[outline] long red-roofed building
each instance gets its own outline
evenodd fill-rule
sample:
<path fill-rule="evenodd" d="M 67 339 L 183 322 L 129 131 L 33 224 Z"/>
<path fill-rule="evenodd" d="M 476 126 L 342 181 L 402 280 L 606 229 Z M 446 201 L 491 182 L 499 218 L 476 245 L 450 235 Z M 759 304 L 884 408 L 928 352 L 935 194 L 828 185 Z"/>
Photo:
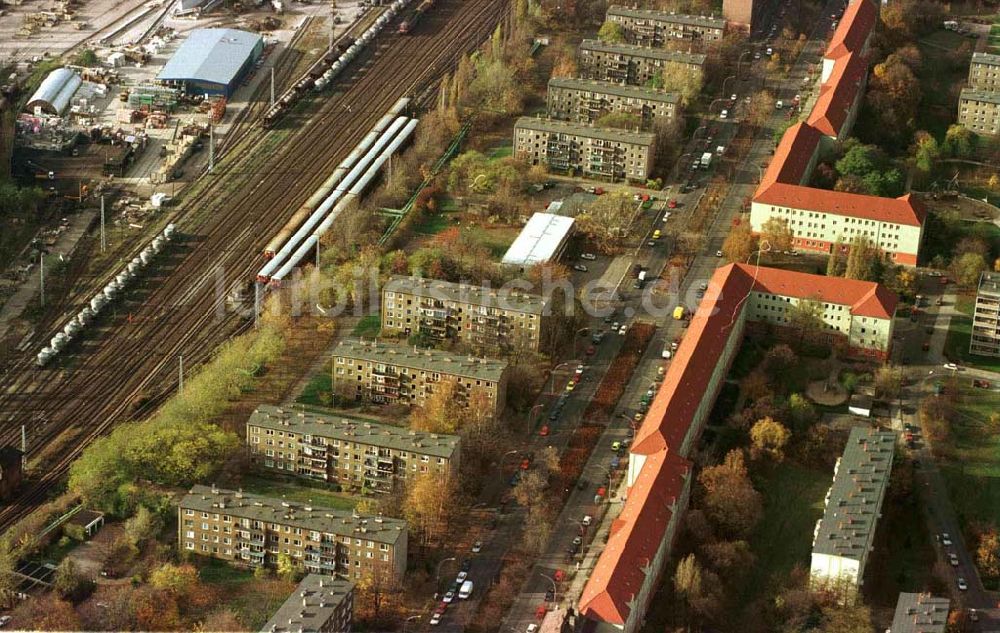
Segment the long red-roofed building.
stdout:
<path fill-rule="evenodd" d="M 824 55 L 819 95 L 805 123 L 797 123 L 785 132 L 752 200 L 750 222 L 754 231 L 759 233 L 767 221 L 773 218 L 786 220 L 793 236 L 793 245 L 796 249 L 829 253 L 838 247 L 845 252 L 854 238 L 865 237 L 882 250 L 893 263 L 915 267 L 922 239 L 926 210 L 913 195 L 889 198 L 819 189 L 807 185 L 820 156 L 836 143 L 846 139 L 855 121 L 862 102 L 867 78 L 870 42 L 878 19 L 877 8 L 871 0 L 854 0 L 849 5 Z"/>
<path fill-rule="evenodd" d="M 767 324 L 779 328 L 788 325 L 789 310 L 800 301 L 814 301 L 821 309 L 816 310 L 831 336 L 843 339 L 851 350 L 868 356 L 885 357 L 892 339 L 892 324 L 898 301 L 896 295 L 880 284 L 742 264 L 731 264 L 717 269 L 631 446 L 627 478 L 628 491 L 624 508 L 612 525 L 608 541 L 584 589 L 578 605 L 580 615 L 588 621 L 584 630 L 619 630 L 631 633 L 641 628 L 652 596 L 655 592 L 689 498 L 692 479 L 689 457 L 737 351 L 746 327 Z"/>

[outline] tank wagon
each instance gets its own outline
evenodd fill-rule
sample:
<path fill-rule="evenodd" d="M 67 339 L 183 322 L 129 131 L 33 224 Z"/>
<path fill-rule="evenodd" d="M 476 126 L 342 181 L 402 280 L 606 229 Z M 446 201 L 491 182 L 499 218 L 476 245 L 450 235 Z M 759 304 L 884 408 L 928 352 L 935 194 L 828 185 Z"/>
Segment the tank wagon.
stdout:
<path fill-rule="evenodd" d="M 54 335 L 47 346 L 37 353 L 36 363 L 39 367 L 43 367 L 63 350 L 72 340 L 85 331 L 87 327 L 100 313 L 108 305 L 115 301 L 131 282 L 175 236 L 176 228 L 174 224 L 168 224 L 163 231 L 157 236 L 96 294 L 90 300 L 87 305 L 83 308 L 64 325 L 62 330 Z"/>

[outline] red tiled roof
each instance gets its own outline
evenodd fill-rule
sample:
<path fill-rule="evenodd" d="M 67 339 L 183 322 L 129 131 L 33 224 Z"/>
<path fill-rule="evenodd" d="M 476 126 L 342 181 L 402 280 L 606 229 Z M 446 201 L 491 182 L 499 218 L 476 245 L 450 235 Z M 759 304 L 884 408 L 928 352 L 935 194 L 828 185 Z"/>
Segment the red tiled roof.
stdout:
<path fill-rule="evenodd" d="M 752 278 L 756 275 L 754 290 L 785 296 L 811 299 L 828 303 L 833 303 L 851 306 L 851 315 L 865 316 L 888 319 L 893 317 L 899 298 L 884 285 L 872 282 L 810 274 L 795 271 L 765 267 L 756 268 L 746 264 L 738 264 L 735 266 Z"/>
<path fill-rule="evenodd" d="M 920 227 L 925 219 L 925 208 L 911 193 L 895 198 L 889 198 L 821 189 L 778 182 L 755 195 L 754 202 L 803 210 L 823 212 L 836 215 L 860 218 Z"/>
<path fill-rule="evenodd" d="M 801 183 L 806 176 L 806 169 L 819 147 L 820 133 L 812 127 L 801 122 L 793 125 L 786 131 L 776 149 L 773 157 L 762 177 L 758 191 L 776 182 Z"/>
<path fill-rule="evenodd" d="M 877 12 L 873 2 L 869 0 L 854 0 L 847 8 L 831 40 L 824 57 L 831 59 L 835 59 L 849 52 L 861 53 L 865 41 L 873 30 L 877 20 Z"/>
<path fill-rule="evenodd" d="M 656 556 L 674 512 L 675 501 L 682 496 L 686 477 L 690 470 L 690 462 L 671 453 L 661 452 L 647 458 L 631 489 L 621 513 L 614 523 L 614 528 L 580 597 L 579 610 L 581 614 L 593 619 L 623 626 L 630 615 L 632 599 L 639 593 L 646 576 L 646 569 Z"/>
<path fill-rule="evenodd" d="M 828 136 L 838 138 L 848 117 L 850 110 L 861 96 L 862 88 L 867 71 L 867 59 L 858 54 L 850 53 L 836 60 L 832 74 L 823 86 L 808 119 L 808 124 Z"/>
<path fill-rule="evenodd" d="M 637 432 L 630 450 L 635 453 L 649 455 L 665 450 L 678 451 L 704 395 L 708 388 L 711 377 L 726 344 L 742 301 L 750 288 L 751 280 L 732 264 L 716 270 L 709 284 L 709 289 L 695 313 L 645 418 Z"/>

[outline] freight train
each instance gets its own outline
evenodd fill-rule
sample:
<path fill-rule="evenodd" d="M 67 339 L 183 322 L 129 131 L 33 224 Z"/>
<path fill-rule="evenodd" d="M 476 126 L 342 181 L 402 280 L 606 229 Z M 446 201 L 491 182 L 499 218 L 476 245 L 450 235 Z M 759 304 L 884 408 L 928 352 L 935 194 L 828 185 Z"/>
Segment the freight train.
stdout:
<path fill-rule="evenodd" d="M 398 31 L 401 34 L 409 34 L 417 25 L 422 16 L 430 10 L 434 4 L 434 0 L 423 0 L 412 12 L 412 13 L 403 20 L 399 26 Z"/>

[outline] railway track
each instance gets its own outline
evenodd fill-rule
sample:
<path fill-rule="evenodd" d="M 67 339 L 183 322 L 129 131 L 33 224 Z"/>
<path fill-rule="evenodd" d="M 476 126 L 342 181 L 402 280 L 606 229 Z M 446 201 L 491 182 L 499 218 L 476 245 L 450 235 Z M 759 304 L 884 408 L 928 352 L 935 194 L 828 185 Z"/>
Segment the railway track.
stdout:
<path fill-rule="evenodd" d="M 442 0 L 410 37 L 400 37 L 387 30 L 334 85 L 332 92 L 311 99 L 322 102 L 318 112 L 310 117 L 299 108 L 287 115 L 276 128 L 289 134 L 264 170 L 248 169 L 249 155 L 216 170 L 196 201 L 185 201 L 176 218 L 179 234 L 174 258 L 127 296 L 117 318 L 86 339 L 68 358 L 41 370 L 32 367 L 33 349 L 17 358 L 0 381 L 0 414 L 8 413 L 0 427 L 0 444 L 18 441 L 22 421 L 31 427 L 30 457 L 58 440 L 63 449 L 46 454 L 46 467 L 40 477 L 28 483 L 19 497 L 0 510 L 0 528 L 7 528 L 41 502 L 85 447 L 119 422 L 151 412 L 175 389 L 177 357 L 183 354 L 187 368 L 203 363 L 221 342 L 250 326 L 225 310 L 225 296 L 248 279 L 259 265 L 261 248 L 396 99 L 438 82 L 441 73 L 486 39 L 509 6 L 506 0 Z M 135 316 L 131 323 L 123 318 L 126 310 Z"/>

